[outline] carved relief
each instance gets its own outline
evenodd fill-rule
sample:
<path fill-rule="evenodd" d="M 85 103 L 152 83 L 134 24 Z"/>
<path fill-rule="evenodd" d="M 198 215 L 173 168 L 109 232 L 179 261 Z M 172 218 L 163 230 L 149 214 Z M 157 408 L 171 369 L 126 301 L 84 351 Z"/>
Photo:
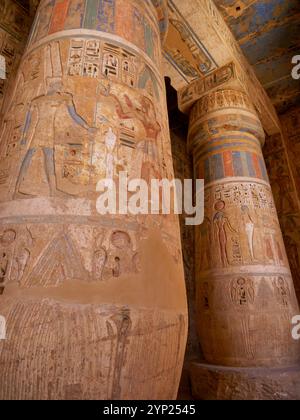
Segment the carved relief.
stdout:
<path fill-rule="evenodd" d="M 196 255 L 202 256 L 196 260 L 197 292 L 199 306 L 198 313 L 198 325 L 200 338 L 206 359 L 210 363 L 231 366 L 253 366 L 253 362 L 266 366 L 280 359 L 284 363 L 285 358 L 294 360 L 297 349 L 283 329 L 288 329 L 290 321 L 287 317 L 283 319 L 278 307 L 284 307 L 289 314 L 296 310 L 295 302 L 289 305 L 289 267 L 273 197 L 259 143 L 264 139 L 262 127 L 246 95 L 232 90 L 220 90 L 203 96 L 192 109 L 189 130 L 189 142 L 193 153 L 196 172 L 206 180 L 205 197 L 205 225 L 197 231 L 196 242 Z M 213 294 L 208 315 L 203 308 L 203 284 L 209 277 Z M 262 336 L 261 325 L 265 326 L 265 334 L 271 332 L 267 342 Z M 276 360 L 269 355 L 267 349 L 272 352 L 276 346 Z M 210 255 L 205 251 L 209 241 Z M 225 112 L 229 108 L 235 108 L 235 112 Z M 211 111 L 215 113 L 210 117 L 205 116 Z M 264 340 L 264 347 L 260 349 L 261 340 Z M 265 271 L 266 277 L 261 276 Z"/>
<path fill-rule="evenodd" d="M 246 307 L 249 305 L 254 303 L 255 295 L 254 287 L 253 286 L 253 282 L 249 279 L 241 277 L 240 278 L 233 280 L 232 279 L 230 292 L 231 300 L 234 304 L 240 308 Z"/>
<path fill-rule="evenodd" d="M 230 233 L 237 234 L 236 230 L 232 226 L 225 212 L 224 213 L 225 207 L 225 202 L 223 201 L 216 202 L 214 207 L 216 212 L 213 217 L 213 221 L 215 230 L 215 235 L 217 239 L 217 242 L 219 250 L 219 255 L 222 266 L 226 267 L 230 264 L 228 254 L 228 237 Z"/>
<path fill-rule="evenodd" d="M 290 301 L 290 297 L 291 293 L 287 282 L 283 277 L 279 277 L 273 281 L 274 291 L 278 302 L 280 306 L 286 307 L 289 305 Z"/>
<path fill-rule="evenodd" d="M 205 216 L 203 224 L 196 230 L 197 243 L 198 243 L 200 247 L 200 266 L 202 270 L 210 269 L 212 265 L 212 258 L 211 245 L 213 241 L 213 233 L 212 224 L 209 218 Z"/>
<path fill-rule="evenodd" d="M 233 63 L 230 64 L 214 71 L 213 73 L 199 80 L 197 80 L 191 83 L 186 87 L 180 90 L 178 95 L 179 107 L 182 112 L 187 112 L 192 106 L 197 101 L 211 90 L 223 85 L 228 82 L 234 80 L 235 76 L 235 67 Z M 211 102 L 203 101 L 201 109 L 193 110 L 191 116 L 191 122 L 193 122 L 195 118 L 199 118 L 201 115 L 213 110 L 217 106 L 238 106 L 240 100 L 243 107 L 245 103 L 250 106 L 250 103 L 246 96 L 240 92 L 236 98 L 232 98 L 221 91 L 215 93 L 212 97 Z M 197 115 L 195 117 L 195 111 Z"/>
<path fill-rule="evenodd" d="M 15 230 L 9 229 L 4 231 L 0 237 L 0 294 L 3 294 L 4 288 L 10 277 L 13 261 L 13 254 L 16 236 L 17 236 Z"/>
<path fill-rule="evenodd" d="M 163 144 L 160 103 L 154 101 L 154 97 L 159 96 L 161 88 L 155 75 L 140 58 L 120 47 L 97 40 L 72 39 L 48 44 L 25 57 L 20 73 L 19 82 L 11 103 L 11 111 L 7 113 L 1 135 L 0 152 L 4 158 L 0 164 L 0 189 L 3 185 L 1 199 L 6 201 L 9 187 L 9 196 L 18 199 L 42 195 L 56 197 L 73 196 L 95 194 L 95 185 L 103 177 L 116 178 L 120 171 L 127 171 L 130 177 L 149 180 L 152 174 L 159 178 L 163 164 Z M 72 91 L 74 86 L 72 79 L 81 76 L 81 83 L 86 83 L 85 91 L 91 99 L 88 109 L 82 106 L 82 98 Z M 105 54 L 114 55 L 117 61 L 111 58 L 111 63 L 118 63 L 115 76 L 109 72 L 102 71 Z M 97 64 L 100 71 L 91 72 L 84 66 L 86 62 Z M 14 166 L 15 190 L 11 191 L 10 166 Z M 89 79 L 98 80 L 98 85 L 91 84 Z M 64 62 L 68 48 L 68 64 Z M 42 59 L 46 59 L 44 67 L 40 64 Z M 32 178 L 36 178 L 36 184 L 31 183 Z M 137 85 L 140 90 L 132 91 Z"/>
<path fill-rule="evenodd" d="M 0 23 L 0 54 L 5 58 L 6 70 L 6 80 L 0 79 L 0 112 L 4 101 L 4 94 L 10 95 L 10 84 L 16 74 L 24 48 L 27 36 L 29 32 L 31 21 L 32 20 L 26 12 L 18 3 L 7 0 L 1 0 Z M 7 101 L 9 97 L 5 97 Z"/>
<path fill-rule="evenodd" d="M 76 280 L 88 283 L 92 282 L 107 281 L 131 274 L 138 274 L 141 270 L 141 264 L 136 233 L 119 230 L 92 227 L 87 225 L 68 225 L 68 228 L 59 231 L 54 227 L 47 225 L 29 225 L 21 229 L 10 226 L 0 232 L 0 281 L 2 293 L 6 284 L 10 282 L 16 282 L 24 287 L 59 287 L 68 282 Z"/>
<path fill-rule="evenodd" d="M 0 283 L 2 294 L 6 285 L 13 282 L 20 284 L 23 279 L 24 275 L 29 263 L 31 256 L 30 250 L 34 240 L 28 227 L 22 228 L 17 228 L 8 226 L 0 234 L 0 254 L 1 258 L 0 269 Z"/>
<path fill-rule="evenodd" d="M 132 241 L 130 237 L 126 232 L 120 231 L 115 231 L 111 233 L 110 242 L 110 257 L 112 272 L 113 277 L 119 277 L 122 275 L 135 271 L 135 267 L 133 265 L 133 260 L 135 253 L 133 249 Z"/>
<path fill-rule="evenodd" d="M 168 399 L 176 398 L 177 386 L 173 382 L 175 377 L 178 382 L 180 374 L 174 374 L 180 359 L 183 357 L 184 349 L 180 342 L 180 338 L 185 320 L 176 315 L 161 311 L 141 310 L 120 305 L 67 305 L 44 298 L 41 302 L 32 300 L 17 302 L 6 315 L 8 325 L 12 325 L 14 334 L 9 344 L 7 339 L 1 343 L 2 351 L 9 351 L 10 346 L 20 346 L 20 351 L 17 356 L 14 352 L 6 363 L 4 377 L 7 378 L 14 374 L 17 382 L 33 383 L 29 390 L 25 387 L 0 387 L 0 399 L 26 399 L 35 397 L 39 399 L 98 399 L 129 399 L 132 394 L 135 398 L 144 399 L 150 391 L 153 397 L 158 398 L 165 392 Z M 154 363 L 152 358 L 145 357 L 145 354 L 155 354 L 158 342 L 163 344 L 168 359 L 162 370 L 160 363 Z M 38 367 L 42 363 L 47 374 L 39 378 Z M 29 349 L 36 355 L 33 359 L 28 353 L 28 347 L 24 343 L 30 343 Z M 23 359 L 16 369 L 16 358 Z M 153 387 L 153 375 L 155 375 L 157 385 Z M 70 371 L 74 372 L 69 376 L 65 373 Z M 89 362 L 83 364 L 83 358 Z M 145 386 L 145 381 L 151 385 Z M 83 324 L 87 328 L 80 328 Z"/>
<path fill-rule="evenodd" d="M 4 384 L 10 384 L 13 376 L 18 387 L 0 386 L 0 397 L 72 399 L 155 397 L 175 398 L 183 359 L 186 331 L 185 320 L 186 312 L 177 221 L 175 217 L 99 216 L 95 208 L 96 184 L 105 176 L 118 182 L 120 172 L 127 169 L 129 178 L 141 177 L 149 181 L 152 176 L 172 175 L 172 163 L 162 76 L 160 72 L 161 48 L 154 4 L 132 0 L 66 1 L 48 0 L 41 3 L 32 33 L 6 113 L 4 130 L 1 134 L 0 185 L 1 215 L 4 228 L 0 233 L 0 269 L 1 307 L 5 312 L 13 339 L 6 343 L 0 354 L 8 354 Z M 154 266 L 153 277 L 147 268 L 152 256 L 158 260 L 161 256 L 160 249 L 166 260 L 163 269 Z M 157 342 L 163 350 L 159 358 L 145 360 L 145 354 L 157 352 Z M 14 230 L 16 237 L 6 241 L 6 230 Z M 15 355 L 11 348 L 19 348 L 17 371 Z M 60 37 L 61 31 L 69 31 L 66 36 Z M 162 367 L 161 357 L 167 361 Z M 41 365 L 46 373 L 41 375 Z"/>
<path fill-rule="evenodd" d="M 164 49 L 168 59 L 179 73 L 181 74 L 186 81 L 190 81 L 200 76 L 206 75 L 216 68 L 216 64 L 207 52 L 205 48 L 196 35 L 191 29 L 172 1 L 168 1 L 170 18 L 169 29 Z"/>
<path fill-rule="evenodd" d="M 198 119 L 200 119 L 208 113 L 214 111 L 218 109 L 227 108 L 238 108 L 250 110 L 251 112 L 255 112 L 253 106 L 247 96 L 242 92 L 227 90 L 220 90 L 209 94 L 205 96 L 204 95 L 207 90 L 203 89 L 202 95 L 202 99 L 200 101 L 200 92 L 196 90 L 197 88 L 195 87 L 195 91 L 199 98 L 192 100 L 195 102 L 197 101 L 191 112 L 190 118 L 190 122 L 192 126 Z M 224 74 L 226 69 L 223 69 Z M 210 88 L 216 87 L 215 85 Z M 193 89 L 192 85 L 190 89 Z M 210 78 L 213 76 L 209 76 Z"/>
<path fill-rule="evenodd" d="M 263 262 L 270 265 L 287 266 L 287 261 L 280 228 L 277 219 L 277 215 L 270 187 L 260 184 L 246 182 L 240 183 L 233 182 L 211 187 L 206 190 L 205 197 L 206 218 L 199 231 L 199 244 L 201 250 L 200 266 L 205 270 L 215 267 L 226 267 L 244 264 L 255 265 Z M 208 242 L 212 251 L 207 252 Z"/>

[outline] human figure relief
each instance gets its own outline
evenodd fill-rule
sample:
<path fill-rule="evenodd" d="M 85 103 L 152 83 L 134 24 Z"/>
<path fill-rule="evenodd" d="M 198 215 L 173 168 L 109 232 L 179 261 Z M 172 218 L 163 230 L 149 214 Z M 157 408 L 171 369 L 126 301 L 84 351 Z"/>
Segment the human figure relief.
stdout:
<path fill-rule="evenodd" d="M 204 222 L 199 228 L 200 229 L 201 241 L 201 249 L 200 266 L 202 270 L 207 269 L 211 267 L 211 255 L 212 233 L 212 227 L 210 219 L 207 217 L 205 217 Z"/>
<path fill-rule="evenodd" d="M 28 149 L 21 166 L 15 189 L 14 198 L 23 198 L 34 197 L 32 195 L 22 192 L 22 185 L 35 154 L 41 148 L 44 158 L 44 168 L 50 192 L 50 196 L 64 196 L 68 195 L 58 190 L 56 180 L 54 153 L 55 129 L 55 123 L 59 113 L 66 109 L 72 121 L 72 124 L 76 124 L 90 133 L 94 133 L 95 129 L 88 126 L 88 125 L 76 111 L 72 95 L 62 91 L 62 83 L 60 79 L 54 78 L 47 79 L 47 93 L 33 100 L 27 114 L 22 135 L 21 144 Z"/>
<path fill-rule="evenodd" d="M 117 139 L 117 137 L 113 131 L 111 126 L 105 136 L 106 156 L 106 179 L 111 179 L 113 181 L 115 169 L 114 171 L 115 166 L 115 162 L 114 151 L 116 145 Z"/>
<path fill-rule="evenodd" d="M 17 273 L 17 281 L 20 282 L 23 276 L 29 260 L 30 258 L 30 251 L 26 248 L 22 248 L 16 257 Z"/>
<path fill-rule="evenodd" d="M 255 296 L 255 294 L 252 282 L 250 279 L 240 278 L 232 281 L 231 286 L 231 291 L 230 293 L 232 302 L 240 306 L 245 306 L 249 304 L 253 304 Z"/>
<path fill-rule="evenodd" d="M 266 256 L 270 263 L 282 266 L 286 265 L 286 260 L 285 253 L 282 247 L 281 233 L 277 230 L 271 227 L 267 227 L 264 231 L 264 238 L 265 250 Z"/>
<path fill-rule="evenodd" d="M 254 230 L 255 226 L 251 216 L 250 213 L 248 206 L 242 206 L 241 211 L 242 209 L 242 219 L 245 229 L 245 233 L 246 231 L 248 245 L 251 258 L 252 261 L 255 261 L 254 250 Z"/>
<path fill-rule="evenodd" d="M 273 284 L 274 284 L 275 291 L 278 303 L 283 306 L 287 307 L 289 303 L 290 293 L 289 287 L 288 286 L 284 278 L 280 277 L 278 279 L 274 280 Z"/>
<path fill-rule="evenodd" d="M 140 107 L 135 107 L 130 99 L 127 95 L 124 96 L 127 105 L 130 111 L 124 111 L 122 106 L 119 100 L 116 96 L 112 95 L 116 100 L 117 104 L 116 107 L 116 111 L 120 119 L 136 119 L 142 123 L 146 133 L 146 139 L 138 143 L 136 160 L 133 164 L 133 167 L 141 165 L 141 178 L 150 183 L 152 178 L 160 179 L 160 171 L 157 164 L 158 158 L 158 137 L 161 131 L 161 127 L 157 120 L 156 112 L 153 103 L 146 97 L 142 97 L 140 103 Z"/>
<path fill-rule="evenodd" d="M 128 233 L 121 231 L 115 231 L 111 234 L 110 241 L 110 252 L 112 268 L 112 273 L 113 277 L 119 277 L 124 274 L 134 272 L 134 268 L 132 259 L 134 254 L 132 241 Z"/>
<path fill-rule="evenodd" d="M 97 281 L 101 281 L 103 278 L 103 274 L 106 262 L 107 262 L 107 252 L 102 246 L 101 248 L 97 250 L 94 252 L 93 261 L 93 274 L 95 278 Z"/>
<path fill-rule="evenodd" d="M 216 211 L 213 220 L 215 230 L 215 234 L 217 238 L 218 245 L 221 259 L 222 267 L 226 267 L 230 264 L 228 256 L 227 245 L 228 239 L 226 229 L 235 234 L 238 234 L 232 226 L 229 220 L 224 211 L 225 207 L 225 201 L 218 201 L 214 207 Z"/>

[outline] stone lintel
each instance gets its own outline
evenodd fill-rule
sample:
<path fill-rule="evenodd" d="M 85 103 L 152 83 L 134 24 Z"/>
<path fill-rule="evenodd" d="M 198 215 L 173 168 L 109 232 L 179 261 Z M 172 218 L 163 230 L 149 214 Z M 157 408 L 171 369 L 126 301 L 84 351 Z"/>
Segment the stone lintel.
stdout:
<path fill-rule="evenodd" d="M 204 96 L 217 90 L 222 87 L 224 89 L 231 89 L 235 90 L 244 91 L 236 76 L 236 67 L 234 63 L 230 63 L 216 70 L 212 73 L 202 79 L 198 79 L 178 91 L 178 100 L 179 108 L 183 113 L 188 114 L 194 104 Z"/>
<path fill-rule="evenodd" d="M 234 62 L 235 68 L 235 81 L 239 90 L 241 89 L 249 95 L 258 113 L 259 117 L 266 132 L 270 135 L 281 132 L 280 123 L 275 109 L 271 101 L 257 77 L 252 67 L 247 60 L 240 47 L 227 25 L 222 15 L 212 0 L 195 0 L 192 2 L 184 2 L 181 0 L 172 0 L 184 20 L 189 23 L 189 26 L 218 65 L 219 71 L 230 62 Z M 188 82 L 172 80 L 172 85 L 178 90 L 187 86 Z M 228 86 L 228 88 L 234 88 L 234 86 Z M 202 83 L 198 81 L 194 83 Z M 208 92 L 212 89 L 211 87 Z"/>

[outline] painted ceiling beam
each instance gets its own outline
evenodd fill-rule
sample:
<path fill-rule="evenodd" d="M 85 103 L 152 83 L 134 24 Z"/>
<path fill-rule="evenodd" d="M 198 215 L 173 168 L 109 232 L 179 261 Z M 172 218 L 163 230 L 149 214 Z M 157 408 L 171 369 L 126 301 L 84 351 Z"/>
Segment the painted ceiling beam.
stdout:
<path fill-rule="evenodd" d="M 239 45 L 227 25 L 221 13 L 211 0 L 169 0 L 170 28 L 168 32 L 173 31 L 172 37 L 167 37 L 165 48 L 165 73 L 171 80 L 172 86 L 177 90 L 181 90 L 193 81 L 203 79 L 208 80 L 207 76 L 216 74 L 229 64 L 233 63 L 235 80 L 233 84 L 251 97 L 266 132 L 270 135 L 280 132 L 280 123 L 275 109 L 271 101 L 256 75 L 254 70 L 245 57 Z M 176 31 L 180 33 L 182 43 L 177 40 L 177 46 L 172 44 Z"/>

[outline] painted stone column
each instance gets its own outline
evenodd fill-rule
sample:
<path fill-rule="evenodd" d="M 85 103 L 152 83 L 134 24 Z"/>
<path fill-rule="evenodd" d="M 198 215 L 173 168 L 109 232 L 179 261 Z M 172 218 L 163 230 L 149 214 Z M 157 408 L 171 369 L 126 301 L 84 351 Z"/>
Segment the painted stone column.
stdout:
<path fill-rule="evenodd" d="M 1 0 L 0 5 L 0 54 L 5 61 L 5 69 L 6 73 L 5 78 L 0 77 L 0 122 L 5 107 L 8 102 L 13 81 L 16 75 L 18 67 L 20 63 L 21 57 L 24 51 L 27 38 L 33 18 L 28 11 L 19 4 L 11 0 Z M 34 13 L 34 6 L 32 9 L 32 13 Z"/>
<path fill-rule="evenodd" d="M 265 138 L 263 128 L 249 99 L 244 93 L 229 89 L 223 89 L 205 95 L 193 105 L 190 115 L 189 144 L 193 154 L 195 177 L 205 179 L 205 219 L 203 225 L 196 228 L 196 301 L 198 334 L 206 362 L 222 368 L 216 370 L 204 364 L 192 369 L 192 378 L 195 394 L 202 393 L 202 397 L 233 398 L 269 397 L 258 387 L 267 381 L 268 370 L 263 373 L 263 368 L 284 369 L 297 364 L 300 355 L 299 346 L 292 336 L 292 319 L 299 311 L 276 210 L 261 149 Z M 271 392 L 276 392 L 282 381 L 272 378 L 269 382 Z M 229 368 L 242 368 L 242 372 L 237 370 L 232 374 Z M 215 380 L 219 385 L 217 392 L 212 384 Z M 272 389 L 272 380 L 276 382 Z"/>
<path fill-rule="evenodd" d="M 129 179 L 173 178 L 173 174 L 164 85 L 161 69 L 161 39 L 166 29 L 166 5 L 161 1 L 109 0 L 42 0 L 35 21 L 17 79 L 12 103 L 5 116 L 0 142 L 0 222 L 1 271 L 0 286 L 0 312 L 7 320 L 7 341 L 0 341 L 0 399 L 171 399 L 176 398 L 186 344 L 187 312 L 178 220 L 175 216 L 121 215 L 99 215 L 96 209 L 98 181 L 105 178 L 118 182 L 120 173 L 126 171 Z"/>

